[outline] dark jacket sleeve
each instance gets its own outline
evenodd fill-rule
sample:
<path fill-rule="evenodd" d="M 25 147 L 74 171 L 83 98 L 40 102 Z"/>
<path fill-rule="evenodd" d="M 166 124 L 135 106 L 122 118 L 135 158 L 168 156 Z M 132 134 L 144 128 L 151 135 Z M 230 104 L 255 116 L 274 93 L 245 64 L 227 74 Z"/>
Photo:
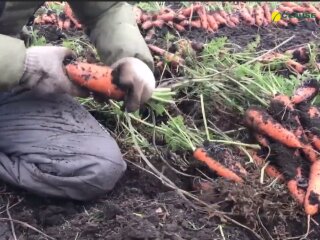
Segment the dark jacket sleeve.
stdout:
<path fill-rule="evenodd" d="M 86 1 L 82 2 L 74 1 L 70 1 L 69 3 L 76 16 L 85 27 L 88 35 L 89 35 L 92 42 L 95 46 L 102 61 L 106 64 L 110 65 L 121 58 L 128 57 L 136 57 L 143 61 L 154 71 L 153 58 L 144 39 L 140 32 L 135 19 L 133 10 L 133 6 L 125 2 L 108 2 Z"/>

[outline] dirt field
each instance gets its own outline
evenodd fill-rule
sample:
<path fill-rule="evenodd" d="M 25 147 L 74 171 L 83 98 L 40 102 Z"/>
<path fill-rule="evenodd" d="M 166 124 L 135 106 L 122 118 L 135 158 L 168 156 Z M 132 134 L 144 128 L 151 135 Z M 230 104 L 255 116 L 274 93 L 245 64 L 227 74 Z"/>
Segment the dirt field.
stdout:
<path fill-rule="evenodd" d="M 85 203 L 66 200 L 48 199 L 38 197 L 2 183 L 0 189 L 0 239 L 12 239 L 12 232 L 8 217 L 21 222 L 14 222 L 15 231 L 19 240 L 55 239 L 66 240 L 114 240 L 118 239 L 129 240 L 194 240 L 199 239 L 204 240 L 221 239 L 235 240 L 270 239 L 300 239 L 308 232 L 307 219 L 303 211 L 290 196 L 285 185 L 271 186 L 271 180 L 263 186 L 258 184 L 259 172 L 252 172 L 243 188 L 228 182 L 207 171 L 205 167 L 196 163 L 192 163 L 213 178 L 212 188 L 205 192 L 195 192 L 200 199 L 211 204 L 217 203 L 219 211 L 205 212 L 193 207 L 173 190 L 166 187 L 157 179 L 146 172 L 128 163 L 128 170 L 113 192 L 103 198 L 93 202 Z M 181 35 L 197 42 L 205 43 L 217 37 L 226 37 L 233 43 L 239 46 L 239 51 L 249 43 L 255 40 L 257 33 L 262 38 L 258 50 L 272 49 L 295 34 L 293 39 L 278 49 L 283 51 L 291 47 L 312 42 L 319 44 L 320 31 L 318 24 L 305 22 L 298 25 L 286 28 L 272 27 L 261 28 L 242 26 L 232 29 L 227 27 L 220 29 L 217 33 L 208 34 L 200 30 L 194 30 Z M 178 175 L 159 159 L 155 158 L 149 160 L 180 188 L 189 191 L 194 191 L 195 179 Z M 238 124 L 239 116 L 235 115 L 232 117 L 216 112 L 219 116 L 214 120 L 221 129 L 228 129 Z M 311 218 L 308 235 L 305 239 L 315 240 L 320 238 L 320 215 Z M 39 33 L 45 36 L 52 44 L 60 43 L 55 28 L 42 26 Z M 169 29 L 165 28 L 158 30 L 155 36 L 150 42 L 159 46 L 163 45 L 163 37 Z M 104 116 L 94 111 L 91 113 L 100 121 Z M 133 162 L 138 162 L 136 155 L 132 154 L 128 159 Z M 189 168 L 185 173 L 196 174 L 194 168 Z M 63 34 L 77 36 L 74 32 L 64 32 Z M 26 223 L 43 232 L 39 233 L 30 227 Z M 122 151 L 130 151 L 126 145 Z M 112 128 L 112 123 L 107 123 L 107 127 Z"/>

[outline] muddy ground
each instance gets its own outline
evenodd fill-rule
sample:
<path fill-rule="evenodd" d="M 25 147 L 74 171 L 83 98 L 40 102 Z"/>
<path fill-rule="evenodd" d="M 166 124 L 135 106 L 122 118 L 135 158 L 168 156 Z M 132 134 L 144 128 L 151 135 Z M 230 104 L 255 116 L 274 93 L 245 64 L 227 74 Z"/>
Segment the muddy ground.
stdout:
<path fill-rule="evenodd" d="M 68 240 L 75 239 L 79 240 L 108 239 L 138 240 L 165 239 L 171 240 L 192 239 L 210 240 L 215 239 L 245 240 L 258 239 L 252 232 L 229 222 L 212 214 L 204 213 L 195 210 L 181 199 L 175 192 L 165 187 L 154 177 L 128 163 L 128 170 L 113 192 L 104 197 L 93 202 L 85 203 L 66 200 L 49 199 L 38 197 L 2 183 L 0 187 L 0 222 L 0 239 L 12 239 L 11 228 L 7 221 L 8 215 L 5 205 L 10 204 L 9 211 L 12 218 L 29 224 L 55 239 Z M 278 186 L 276 191 L 270 187 L 255 185 L 253 180 L 242 188 L 217 178 L 214 183 L 214 188 L 198 196 L 202 199 L 216 204 L 219 211 L 227 212 L 230 217 L 247 226 L 265 239 L 284 239 L 305 234 L 307 230 L 307 219 L 300 207 L 296 205 L 287 192 L 285 186 Z M 242 26 L 236 29 L 222 28 L 219 32 L 209 36 L 202 32 L 194 31 L 186 34 L 190 39 L 205 42 L 211 38 L 225 36 L 242 48 L 254 39 L 258 32 L 261 36 L 261 44 L 258 49 L 271 49 L 293 35 L 296 37 L 281 48 L 284 49 L 313 41 L 319 42 L 319 30 L 316 25 L 305 23 L 297 27 L 279 28 L 263 28 L 259 29 Z M 15 231 L 18 239 L 23 240 L 49 239 L 27 227 L 15 222 Z M 180 187 L 190 191 L 193 180 L 188 178 L 183 178 L 166 169 L 165 173 Z M 311 231 L 306 239 L 320 239 L 320 227 L 315 224 L 320 223 L 320 217 L 316 216 L 311 222 Z M 157 159 L 153 159 L 154 164 L 160 169 L 164 167 Z M 167 30 L 163 29 L 157 36 L 160 36 Z M 258 179 L 259 175 L 253 175 L 251 179 Z M 138 161 L 133 157 L 130 161 Z M 215 177 L 212 173 L 209 177 Z"/>

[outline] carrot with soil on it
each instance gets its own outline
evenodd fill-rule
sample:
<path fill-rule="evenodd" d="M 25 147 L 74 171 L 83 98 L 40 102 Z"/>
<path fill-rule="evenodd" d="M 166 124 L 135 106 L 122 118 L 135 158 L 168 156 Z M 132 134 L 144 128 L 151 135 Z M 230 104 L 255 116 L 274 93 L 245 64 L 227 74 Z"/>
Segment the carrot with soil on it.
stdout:
<path fill-rule="evenodd" d="M 281 19 L 279 21 L 275 23 L 275 24 L 279 26 L 286 27 L 288 26 L 288 23 L 285 21 Z"/>
<path fill-rule="evenodd" d="M 190 7 L 182 9 L 181 12 L 181 14 L 185 16 L 185 17 L 189 17 L 192 15 L 190 14 L 196 13 L 194 12 L 203 6 L 199 4 L 192 4 Z"/>
<path fill-rule="evenodd" d="M 199 28 L 200 30 L 201 26 L 201 20 L 199 19 L 195 20 L 193 20 L 190 22 L 190 26 L 195 28 Z"/>
<path fill-rule="evenodd" d="M 246 24 L 250 25 L 250 26 L 255 24 L 255 19 L 252 17 L 247 8 L 245 8 L 245 7 L 240 10 L 240 15 L 245 22 Z"/>
<path fill-rule="evenodd" d="M 147 30 L 153 27 L 153 21 L 149 20 L 148 20 L 144 22 L 143 23 L 141 26 L 142 29 Z"/>
<path fill-rule="evenodd" d="M 214 17 L 213 16 L 208 14 L 207 17 L 208 23 L 210 27 L 212 30 L 213 31 L 214 31 L 218 30 L 219 27 Z"/>
<path fill-rule="evenodd" d="M 260 27 L 261 26 L 263 25 L 264 16 L 264 12 L 263 8 L 259 5 L 258 4 L 254 10 L 255 21 L 256 25 Z"/>
<path fill-rule="evenodd" d="M 286 61 L 285 64 L 289 69 L 290 70 L 296 73 L 301 74 L 306 70 L 306 67 L 300 63 L 297 62 L 291 59 L 290 59 Z"/>
<path fill-rule="evenodd" d="M 296 176 L 293 178 L 289 180 L 288 179 L 287 186 L 289 191 L 292 196 L 298 203 L 302 205 L 304 202 L 306 194 L 306 191 L 298 186 L 299 184 L 299 180 L 303 178 L 302 175 L 301 171 L 301 167 L 299 165 L 296 170 Z"/>
<path fill-rule="evenodd" d="M 260 145 L 264 147 L 268 147 L 270 143 L 268 139 L 268 138 L 263 135 L 259 133 L 255 132 L 254 134 L 253 132 L 253 135 L 255 139 Z"/>
<path fill-rule="evenodd" d="M 235 173 L 229 169 L 225 167 L 220 163 L 211 157 L 207 151 L 203 148 L 197 148 L 193 153 L 193 155 L 195 159 L 204 163 L 213 171 L 217 173 L 218 175 L 227 179 L 238 183 L 242 183 L 243 181 L 243 179 Z"/>
<path fill-rule="evenodd" d="M 200 8 L 196 10 L 198 11 L 196 11 L 199 16 L 201 23 L 202 28 L 207 31 L 208 29 L 208 25 L 207 14 L 205 9 L 203 6 Z"/>
<path fill-rule="evenodd" d="M 220 28 L 220 25 L 226 25 L 227 23 L 226 19 L 225 19 L 221 16 L 220 12 L 213 12 L 212 15 L 216 21 L 216 22 Z"/>
<path fill-rule="evenodd" d="M 71 23 L 70 19 L 69 18 L 65 19 L 65 21 L 63 23 L 63 28 L 67 30 L 70 29 Z"/>
<path fill-rule="evenodd" d="M 114 82 L 116 78 L 115 74 L 118 74 L 109 67 L 107 66 L 100 66 L 95 64 L 91 64 L 83 62 L 71 62 L 65 66 L 66 72 L 71 81 L 75 82 L 75 83 L 88 89 L 91 91 L 104 94 L 105 96 L 114 100 L 123 100 L 125 92 L 118 87 Z"/>
<path fill-rule="evenodd" d="M 245 121 L 248 127 L 252 128 L 285 145 L 289 147 L 297 148 L 301 148 L 302 144 L 294 134 L 286 129 L 279 123 L 274 120 L 266 111 L 260 108 L 256 107 L 251 107 L 246 110 L 245 117 Z"/>
<path fill-rule="evenodd" d="M 318 95 L 319 91 L 319 84 L 317 80 L 313 79 L 306 82 L 302 85 L 297 88 L 291 98 L 291 102 L 294 104 L 299 104 L 303 102 L 308 102 L 312 100 Z"/>
<path fill-rule="evenodd" d="M 279 12 L 284 13 L 284 12 L 292 14 L 294 12 L 292 8 L 281 5 L 279 5 L 277 9 Z"/>
<path fill-rule="evenodd" d="M 269 25 L 272 21 L 272 17 L 269 5 L 267 4 L 269 3 L 264 3 L 262 6 L 264 12 L 264 16 L 266 20 L 266 21 Z"/>
<path fill-rule="evenodd" d="M 311 166 L 309 176 L 309 181 L 305 199 L 304 206 L 306 214 L 310 215 L 314 215 L 319 211 L 320 195 L 320 160 L 316 160 Z"/>
<path fill-rule="evenodd" d="M 173 23 L 174 28 L 179 32 L 185 32 L 186 31 L 185 27 L 177 23 Z"/>
<path fill-rule="evenodd" d="M 270 165 L 266 166 L 265 170 L 264 170 L 267 175 L 271 178 L 277 178 L 282 181 L 286 180 L 285 179 L 283 175 L 276 167 L 276 166 L 268 164 Z"/>
<path fill-rule="evenodd" d="M 175 13 L 173 12 L 168 12 L 170 13 L 165 13 L 157 16 L 157 19 L 162 20 L 166 22 L 171 21 L 174 19 L 175 15 Z"/>
<path fill-rule="evenodd" d="M 152 25 L 153 27 L 162 28 L 165 22 L 166 21 L 162 20 L 159 19 L 154 21 L 153 20 Z"/>
<path fill-rule="evenodd" d="M 148 44 L 149 49 L 155 53 L 156 53 L 161 56 L 165 59 L 165 61 L 174 63 L 179 64 L 183 64 L 184 62 L 184 60 L 178 56 L 165 50 L 158 47 L 154 45 L 150 44 Z"/>

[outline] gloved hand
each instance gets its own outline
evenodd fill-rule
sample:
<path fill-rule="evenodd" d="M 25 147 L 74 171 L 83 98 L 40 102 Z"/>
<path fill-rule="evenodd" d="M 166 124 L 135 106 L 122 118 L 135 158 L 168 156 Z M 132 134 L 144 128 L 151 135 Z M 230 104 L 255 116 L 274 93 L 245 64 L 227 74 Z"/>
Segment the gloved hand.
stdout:
<path fill-rule="evenodd" d="M 110 66 L 116 73 L 116 83 L 123 88 L 127 90 L 124 101 L 124 105 L 125 109 L 129 112 L 133 112 L 139 109 L 141 105 L 147 102 L 151 97 L 155 88 L 155 78 L 153 73 L 151 69 L 142 61 L 137 58 L 132 57 L 122 58 Z"/>
<path fill-rule="evenodd" d="M 64 70 L 63 63 L 64 59 L 68 58 L 73 58 L 74 56 L 73 52 L 67 48 L 55 46 L 37 46 L 28 48 L 26 52 L 25 67 L 23 75 L 19 83 L 18 89 L 31 89 L 36 88 L 40 92 L 45 94 L 52 93 L 65 93 L 69 94 L 73 96 L 81 97 L 85 97 L 89 96 L 89 92 L 85 89 L 77 85 L 70 81 L 66 74 Z"/>

